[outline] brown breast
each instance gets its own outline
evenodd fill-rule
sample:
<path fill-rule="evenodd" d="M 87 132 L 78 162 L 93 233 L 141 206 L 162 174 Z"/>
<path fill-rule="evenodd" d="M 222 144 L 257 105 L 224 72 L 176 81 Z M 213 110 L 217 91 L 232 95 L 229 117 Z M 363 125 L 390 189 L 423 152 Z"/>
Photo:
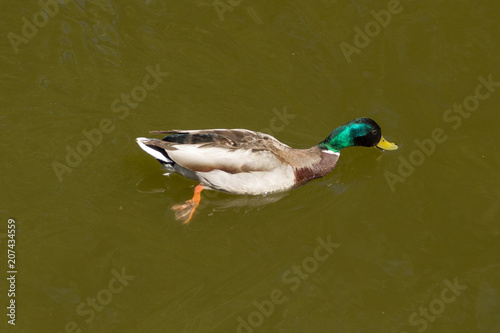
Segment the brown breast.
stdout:
<path fill-rule="evenodd" d="M 338 160 L 339 156 L 336 154 L 332 154 L 321 152 L 321 157 L 318 162 L 312 164 L 308 166 L 299 167 L 294 169 L 296 186 L 302 185 L 313 179 L 322 177 L 334 169 Z"/>

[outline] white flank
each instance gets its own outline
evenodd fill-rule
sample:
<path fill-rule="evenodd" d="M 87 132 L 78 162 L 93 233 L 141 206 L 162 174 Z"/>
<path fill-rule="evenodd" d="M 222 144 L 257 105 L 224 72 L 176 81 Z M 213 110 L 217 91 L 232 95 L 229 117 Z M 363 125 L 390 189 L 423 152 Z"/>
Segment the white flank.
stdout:
<path fill-rule="evenodd" d="M 215 170 L 208 172 L 199 172 L 198 175 L 202 181 L 211 185 L 215 188 L 237 194 L 256 195 L 262 195 L 270 193 L 280 192 L 291 189 L 295 184 L 294 182 L 295 178 L 293 170 L 290 166 L 284 166 L 271 171 L 249 172 L 244 172 L 235 174 L 231 174 L 220 170 Z"/>
<path fill-rule="evenodd" d="M 199 144 L 194 144 L 173 145 L 176 150 L 169 150 L 168 153 L 171 159 L 181 166 L 198 165 L 210 168 L 222 165 L 229 168 L 233 168 L 237 170 L 241 168 L 246 169 L 268 171 L 281 166 L 281 162 L 273 153 L 266 151 L 253 152 L 247 149 L 243 150 L 231 150 L 226 148 L 214 147 L 207 147 L 199 148 Z"/>
<path fill-rule="evenodd" d="M 136 137 L 136 141 L 141 148 L 146 152 L 155 158 L 162 161 L 167 163 L 171 163 L 172 161 L 162 154 L 156 150 L 149 147 L 145 144 L 144 145 L 143 141 L 148 141 L 152 140 L 147 138 L 141 137 L 137 138 Z"/>

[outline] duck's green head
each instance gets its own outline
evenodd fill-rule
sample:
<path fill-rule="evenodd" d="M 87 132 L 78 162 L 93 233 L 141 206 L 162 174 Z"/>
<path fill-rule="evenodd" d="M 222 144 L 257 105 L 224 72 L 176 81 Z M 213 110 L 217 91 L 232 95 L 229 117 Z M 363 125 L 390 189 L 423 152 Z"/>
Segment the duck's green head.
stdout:
<path fill-rule="evenodd" d="M 335 152 L 339 152 L 344 148 L 354 146 L 377 147 L 386 150 L 395 150 L 399 147 L 393 143 L 386 141 L 381 134 L 381 128 L 376 122 L 369 118 L 357 118 L 337 128 L 331 132 L 329 136 L 318 145 L 321 149 L 328 150 Z"/>

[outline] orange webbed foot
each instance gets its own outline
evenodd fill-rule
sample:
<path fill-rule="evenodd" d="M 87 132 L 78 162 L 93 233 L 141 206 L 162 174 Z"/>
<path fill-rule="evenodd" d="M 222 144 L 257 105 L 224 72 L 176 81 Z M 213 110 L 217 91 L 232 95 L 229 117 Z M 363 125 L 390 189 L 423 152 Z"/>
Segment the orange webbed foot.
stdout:
<path fill-rule="evenodd" d="M 187 200 L 184 204 L 172 205 L 172 209 L 175 213 L 176 220 L 182 220 L 183 224 L 187 224 L 191 219 L 194 213 L 200 202 L 201 198 L 200 194 L 204 187 L 200 184 L 195 187 L 194 192 L 193 199 Z"/>

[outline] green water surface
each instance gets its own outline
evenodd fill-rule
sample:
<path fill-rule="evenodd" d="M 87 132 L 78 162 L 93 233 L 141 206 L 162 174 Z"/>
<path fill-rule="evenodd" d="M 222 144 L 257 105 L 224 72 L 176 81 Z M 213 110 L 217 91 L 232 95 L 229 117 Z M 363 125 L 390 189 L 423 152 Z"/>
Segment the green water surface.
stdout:
<path fill-rule="evenodd" d="M 490 0 L 356 1 L 136 0 L 48 0 L 0 3 L 0 132 L 0 180 L 0 332 L 343 332 L 347 333 L 476 332 L 500 332 L 500 132 L 500 3 Z M 324 139 L 335 127 L 360 116 L 375 118 L 387 139 L 398 144 L 399 150 L 387 152 L 361 146 L 344 150 L 335 171 L 291 192 L 263 197 L 246 197 L 203 191 L 201 205 L 187 226 L 176 221 L 171 206 L 189 199 L 196 183 L 175 175 L 165 177 L 160 165 L 137 146 L 134 138 L 147 135 L 149 130 L 217 128 L 245 128 L 270 133 L 288 145 L 306 149 Z M 9 296 L 8 263 L 9 218 L 15 222 L 15 296 Z M 9 300 L 15 299 L 15 326 L 8 323 Z"/>

